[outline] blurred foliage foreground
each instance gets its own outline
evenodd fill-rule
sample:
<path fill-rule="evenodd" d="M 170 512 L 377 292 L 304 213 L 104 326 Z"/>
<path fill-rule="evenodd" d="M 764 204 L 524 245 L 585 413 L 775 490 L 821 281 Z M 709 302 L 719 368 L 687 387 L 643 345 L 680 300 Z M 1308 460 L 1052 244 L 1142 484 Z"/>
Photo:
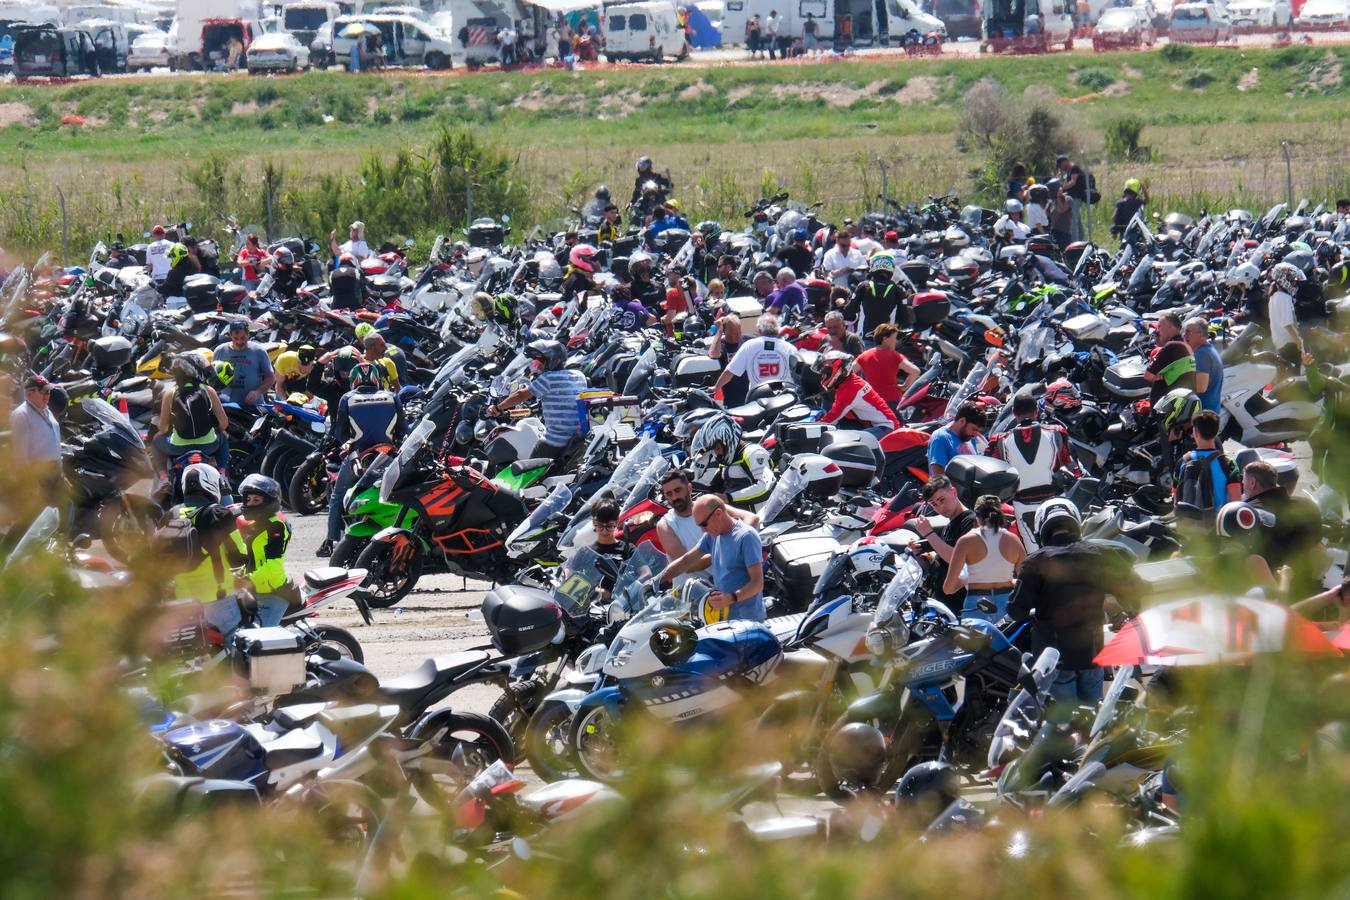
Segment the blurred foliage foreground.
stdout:
<path fill-rule="evenodd" d="M 1186 773 L 1180 836 L 1139 847 L 1128 840 L 1125 811 L 1095 802 L 1033 816 L 1002 807 L 985 831 L 919 839 L 922 824 L 883 814 L 886 824 L 871 841 L 810 839 L 769 844 L 749 842 L 721 802 L 728 774 L 763 758 L 768 739 L 737 720 L 677 734 L 647 730 L 629 734 L 634 758 L 648 761 L 617 786 L 623 799 L 490 855 L 457 853 L 455 826 L 430 815 L 414 816 L 402 827 L 393 864 L 365 874 L 368 896 L 495 895 L 504 886 L 525 897 L 931 897 L 954 900 L 995 895 L 1130 897 L 1336 897 L 1350 895 L 1350 856 L 1342 845 L 1350 826 L 1350 759 L 1342 735 L 1350 715 L 1343 660 L 1318 665 L 1273 657 L 1247 667 L 1185 671 L 1177 700 L 1189 707 L 1189 735 L 1177 760 Z M 176 692 L 199 688 L 155 673 L 129 678 L 127 660 L 144 654 L 157 616 L 144 572 L 123 590 L 83 593 L 71 579 L 64 559 L 49 554 L 0 573 L 0 896 L 10 898 L 227 895 L 354 896 L 365 834 L 337 839 L 314 804 L 271 801 L 261 808 L 173 811 L 138 794 L 141 780 L 164 766 L 130 687 L 151 685 L 172 704 Z M 21 494 L 22 473 L 0 467 L 6 501 Z"/>

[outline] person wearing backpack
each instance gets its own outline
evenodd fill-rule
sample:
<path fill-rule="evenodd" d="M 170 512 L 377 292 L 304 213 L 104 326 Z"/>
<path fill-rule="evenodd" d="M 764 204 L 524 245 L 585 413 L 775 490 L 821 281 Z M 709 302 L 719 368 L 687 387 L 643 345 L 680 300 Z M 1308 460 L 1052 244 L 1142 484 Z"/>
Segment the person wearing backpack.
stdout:
<path fill-rule="evenodd" d="M 174 570 L 173 597 L 182 600 L 195 600 L 201 603 L 203 619 L 220 630 L 227 642 L 242 620 L 237 600 L 230 592 L 233 586 L 232 567 L 241 563 L 232 539 L 237 520 L 231 509 L 221 503 L 222 479 L 215 469 L 202 462 L 185 467 L 182 477 L 183 502 L 169 510 L 153 544 L 157 560 Z"/>
<path fill-rule="evenodd" d="M 208 376 L 196 359 L 190 355 L 183 355 L 174 360 L 170 369 L 174 383 L 172 388 L 164 392 L 157 421 L 159 434 L 152 442 L 158 468 L 166 472 L 171 461 L 179 455 L 195 450 L 213 458 L 222 473 L 228 466 L 228 439 L 223 437 L 228 426 L 228 420 L 218 395 L 207 382 Z"/>
<path fill-rule="evenodd" d="M 1191 423 L 1196 449 L 1185 454 L 1180 460 L 1177 478 L 1177 502 L 1187 504 L 1203 512 L 1202 519 L 1211 521 L 1215 513 L 1227 503 L 1240 500 L 1242 488 L 1240 473 L 1236 463 L 1216 447 L 1220 425 L 1218 413 L 1206 410 L 1195 414 Z"/>
<path fill-rule="evenodd" d="M 245 559 L 244 567 L 256 599 L 258 624 L 264 627 L 278 626 L 290 605 L 289 595 L 295 593 L 285 569 L 285 554 L 291 538 L 291 529 L 280 514 L 281 487 L 274 479 L 255 473 L 245 478 L 238 487 L 243 506 L 236 520 L 236 528 L 230 534 L 237 555 Z"/>

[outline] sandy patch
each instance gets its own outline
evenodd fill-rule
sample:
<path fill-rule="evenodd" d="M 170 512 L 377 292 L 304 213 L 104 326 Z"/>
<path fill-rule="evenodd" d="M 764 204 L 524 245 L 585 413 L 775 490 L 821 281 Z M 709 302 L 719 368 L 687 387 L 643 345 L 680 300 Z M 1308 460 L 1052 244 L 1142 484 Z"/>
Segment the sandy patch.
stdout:
<path fill-rule="evenodd" d="M 696 100 L 711 93 L 715 93 L 716 89 L 711 85 L 701 79 L 689 85 L 680 91 L 677 95 L 678 99 L 686 101 Z"/>
<path fill-rule="evenodd" d="M 841 108 L 850 106 L 859 99 L 878 97 L 886 82 L 878 79 L 862 87 L 844 83 L 777 85 L 772 88 L 773 95 L 778 98 L 792 97 L 807 101 L 822 100 L 829 106 Z"/>
<path fill-rule="evenodd" d="M 1342 65 L 1338 58 L 1330 51 L 1319 61 L 1311 66 L 1304 84 L 1304 89 L 1326 93 L 1338 91 L 1343 82 Z"/>
<path fill-rule="evenodd" d="M 628 89 L 615 93 L 606 95 L 600 102 L 597 108 L 597 118 L 605 120 L 617 120 L 622 119 L 640 110 L 644 104 L 641 94 L 636 89 Z M 584 98 L 578 96 L 571 98 L 578 107 L 585 104 Z"/>
<path fill-rule="evenodd" d="M 1242 75 L 1235 88 L 1240 92 L 1245 92 L 1254 89 L 1259 85 L 1260 79 L 1259 69 L 1254 67 Z"/>
<path fill-rule="evenodd" d="M 250 116 L 254 115 L 258 112 L 259 106 L 256 101 L 252 100 L 244 102 L 236 102 L 232 104 L 231 111 L 231 116 Z"/>
<path fill-rule="evenodd" d="M 755 93 L 755 87 L 742 85 L 734 88 L 729 91 L 727 95 L 727 100 L 729 105 L 738 102 L 751 96 Z"/>
<path fill-rule="evenodd" d="M 1142 72 L 1132 66 L 1126 64 L 1121 66 L 1120 71 L 1124 78 L 1137 80 L 1142 77 Z"/>
<path fill-rule="evenodd" d="M 938 97 L 944 85 L 944 78 L 933 76 L 916 76 L 908 80 L 902 89 L 897 92 L 893 97 L 894 102 L 904 105 L 931 102 Z"/>
<path fill-rule="evenodd" d="M 37 124 L 37 120 L 26 103 L 18 102 L 2 102 L 0 106 L 0 127 L 5 127 L 16 124 L 21 124 L 27 127 L 31 127 Z"/>
<path fill-rule="evenodd" d="M 1116 97 L 1123 96 L 1131 92 L 1132 86 L 1124 82 L 1117 81 L 1106 87 L 1102 92 L 1103 96 Z"/>

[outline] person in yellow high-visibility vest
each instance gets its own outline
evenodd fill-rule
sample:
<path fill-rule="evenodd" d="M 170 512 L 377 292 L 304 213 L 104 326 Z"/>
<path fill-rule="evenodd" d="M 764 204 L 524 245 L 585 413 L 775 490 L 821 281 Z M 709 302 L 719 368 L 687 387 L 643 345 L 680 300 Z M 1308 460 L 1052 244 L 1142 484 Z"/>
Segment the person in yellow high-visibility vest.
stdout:
<path fill-rule="evenodd" d="M 292 530 L 280 515 L 281 487 L 274 479 L 254 473 L 243 480 L 239 488 L 242 501 L 241 513 L 237 519 L 237 529 L 230 534 L 236 552 L 245 559 L 244 567 L 256 597 L 259 625 L 267 627 L 279 625 L 290 603 L 287 597 L 289 580 L 285 570 L 285 556 Z"/>
<path fill-rule="evenodd" d="M 234 587 L 233 568 L 239 564 L 231 536 L 236 527 L 234 517 L 229 508 L 221 504 L 222 478 L 216 469 L 204 462 L 185 467 L 182 477 L 183 502 L 168 512 L 163 532 L 181 534 L 185 541 L 167 540 L 162 549 L 169 554 L 190 553 L 194 556 L 183 556 L 184 569 L 174 576 L 173 594 L 176 598 L 195 600 L 203 604 L 202 613 L 204 619 L 221 631 L 227 641 L 241 623 L 241 613 L 232 592 Z M 193 550 L 182 549 L 188 539 L 193 544 Z"/>

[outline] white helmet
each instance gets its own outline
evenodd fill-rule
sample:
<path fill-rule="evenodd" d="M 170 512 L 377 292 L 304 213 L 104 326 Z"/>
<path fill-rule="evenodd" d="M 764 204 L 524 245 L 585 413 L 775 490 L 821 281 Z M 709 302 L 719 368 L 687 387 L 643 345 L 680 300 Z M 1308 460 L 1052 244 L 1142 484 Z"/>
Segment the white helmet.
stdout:
<path fill-rule="evenodd" d="M 1306 281 L 1306 276 L 1294 265 L 1282 262 L 1272 268 L 1270 274 L 1272 282 L 1281 290 L 1292 293 L 1298 289 L 1298 285 Z"/>
<path fill-rule="evenodd" d="M 1071 528 L 1076 539 L 1081 525 L 1081 514 L 1077 507 L 1070 501 L 1064 498 L 1054 498 L 1043 503 L 1036 511 L 1033 524 L 1038 543 L 1042 546 L 1050 545 L 1049 539 L 1054 531 Z"/>
<path fill-rule="evenodd" d="M 1008 198 L 1005 203 L 1005 212 L 1009 214 L 1020 214 L 1024 212 L 1024 206 L 1022 202 L 1014 198 Z"/>
<path fill-rule="evenodd" d="M 835 461 L 821 454 L 811 453 L 802 453 L 794 456 L 787 467 L 794 470 L 801 476 L 805 492 L 816 499 L 827 500 L 837 495 L 842 487 L 843 479 L 843 471 Z"/>
<path fill-rule="evenodd" d="M 724 449 L 722 462 L 730 462 L 734 454 L 738 451 L 742 432 L 741 425 L 731 416 L 724 412 L 711 417 L 696 433 L 691 443 L 691 455 L 697 458 L 712 452 L 715 445 L 721 444 Z"/>
<path fill-rule="evenodd" d="M 205 463 L 194 463 L 185 468 L 181 477 L 181 487 L 183 495 L 198 494 L 209 497 L 214 502 L 219 502 L 222 495 L 222 480 L 219 472 L 213 467 Z"/>
<path fill-rule="evenodd" d="M 1228 272 L 1225 280 L 1228 287 L 1241 287 L 1248 290 L 1259 280 L 1260 270 L 1253 264 L 1249 262 L 1238 266 Z"/>

